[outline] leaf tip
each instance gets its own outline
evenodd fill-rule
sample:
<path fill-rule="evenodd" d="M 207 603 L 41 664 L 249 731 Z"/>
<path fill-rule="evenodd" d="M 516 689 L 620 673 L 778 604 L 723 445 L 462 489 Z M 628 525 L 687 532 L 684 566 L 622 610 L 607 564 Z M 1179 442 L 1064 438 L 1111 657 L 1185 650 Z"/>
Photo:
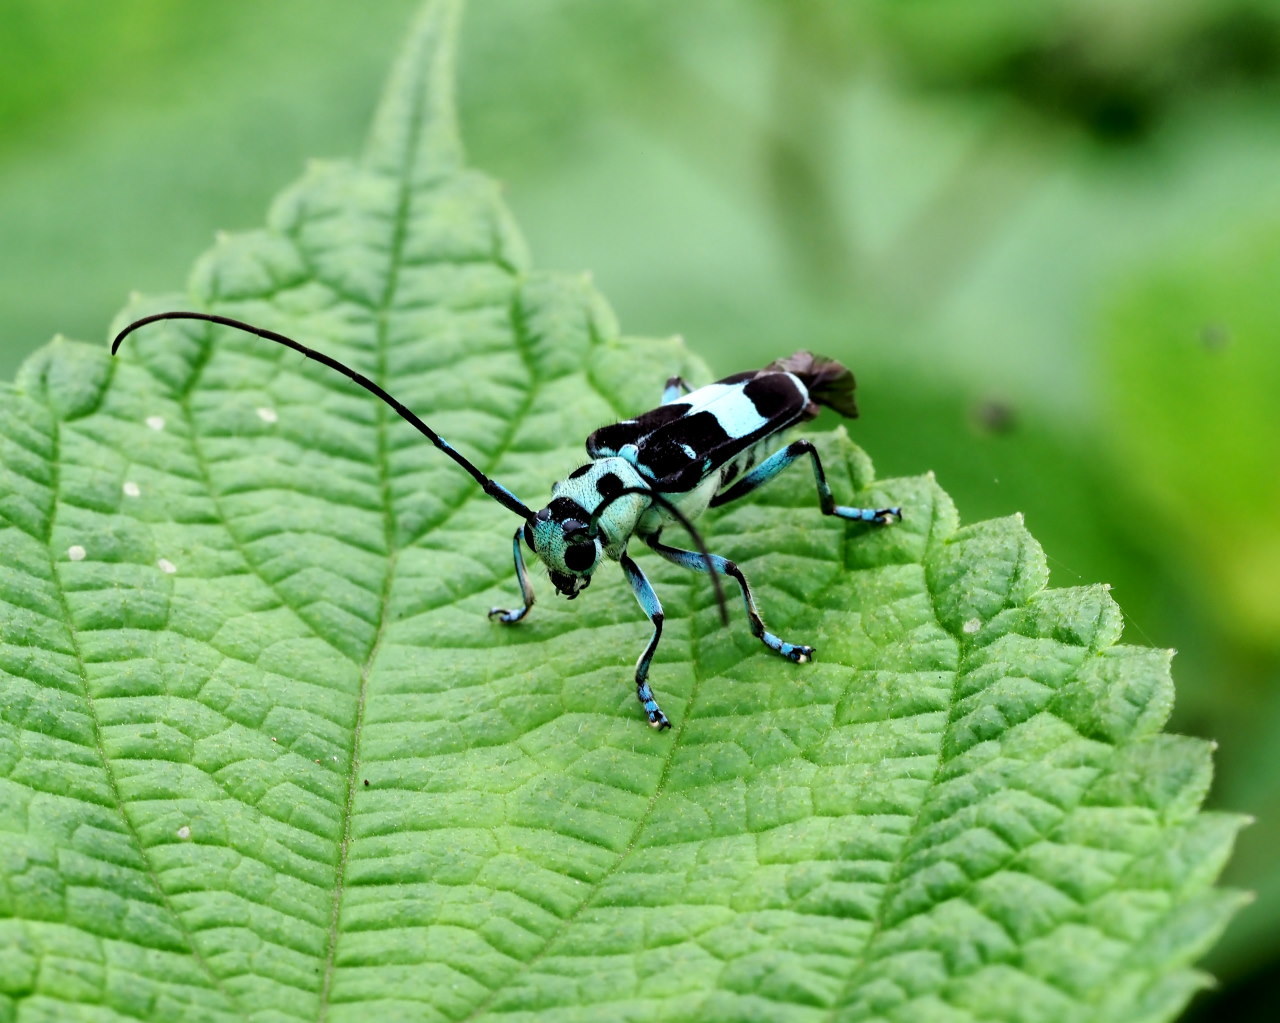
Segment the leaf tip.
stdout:
<path fill-rule="evenodd" d="M 459 0 L 426 0 L 410 30 L 384 90 L 365 151 L 366 164 L 414 184 L 456 169 L 464 162 L 454 96 L 454 57 L 462 4 Z"/>

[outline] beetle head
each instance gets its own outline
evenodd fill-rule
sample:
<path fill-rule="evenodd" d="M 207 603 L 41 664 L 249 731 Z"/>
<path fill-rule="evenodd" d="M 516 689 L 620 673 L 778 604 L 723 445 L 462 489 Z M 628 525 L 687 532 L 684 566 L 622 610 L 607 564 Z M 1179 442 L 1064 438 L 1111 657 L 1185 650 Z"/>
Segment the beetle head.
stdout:
<path fill-rule="evenodd" d="M 651 503 L 646 497 L 630 492 L 642 487 L 644 482 L 634 466 L 618 457 L 600 458 L 579 467 L 554 486 L 550 503 L 527 520 L 524 530 L 525 540 L 546 566 L 553 584 L 561 595 L 573 600 L 589 584 L 594 571 L 605 558 L 617 558 L 634 532 L 641 516 Z"/>
<path fill-rule="evenodd" d="M 555 497 L 549 505 L 536 513 L 524 526 L 524 540 L 546 565 L 556 592 L 572 600 L 590 584 L 592 574 L 600 560 L 602 545 L 598 532 L 589 525 L 589 514 L 573 500 Z"/>

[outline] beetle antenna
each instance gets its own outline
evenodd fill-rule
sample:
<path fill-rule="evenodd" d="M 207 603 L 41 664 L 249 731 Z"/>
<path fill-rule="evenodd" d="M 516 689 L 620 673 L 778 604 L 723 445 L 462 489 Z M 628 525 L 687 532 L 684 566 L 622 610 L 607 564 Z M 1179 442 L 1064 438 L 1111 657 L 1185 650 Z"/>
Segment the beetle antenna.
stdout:
<path fill-rule="evenodd" d="M 412 411 L 372 379 L 332 357 L 278 333 L 224 316 L 186 311 L 171 311 L 151 315 L 138 319 L 121 330 L 112 342 L 111 351 L 114 356 L 125 337 L 142 326 L 161 320 L 199 320 L 234 328 L 286 346 L 339 373 L 379 398 L 459 465 L 480 484 L 485 493 L 504 507 L 528 521 L 533 519 L 533 512 L 505 487 L 491 479 L 435 432 Z"/>
<path fill-rule="evenodd" d="M 727 627 L 729 623 L 726 600 L 713 557 L 709 552 L 699 532 L 688 517 L 670 501 L 651 489 L 642 487 L 625 487 L 604 500 L 591 515 L 588 525 L 593 536 L 598 532 L 599 520 L 604 510 L 615 501 L 624 496 L 632 494 L 643 495 L 661 506 L 672 515 L 692 538 L 706 566 L 713 587 L 722 624 Z"/>

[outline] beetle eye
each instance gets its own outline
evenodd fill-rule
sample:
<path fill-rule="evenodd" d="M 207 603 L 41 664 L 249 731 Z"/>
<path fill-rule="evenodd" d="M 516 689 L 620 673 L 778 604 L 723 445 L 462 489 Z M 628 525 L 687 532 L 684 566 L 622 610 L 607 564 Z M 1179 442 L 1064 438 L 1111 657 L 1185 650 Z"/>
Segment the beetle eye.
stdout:
<path fill-rule="evenodd" d="M 594 543 L 588 542 L 570 545 L 564 552 L 564 563 L 569 570 L 575 572 L 585 572 L 593 566 L 596 560 L 596 548 Z"/>

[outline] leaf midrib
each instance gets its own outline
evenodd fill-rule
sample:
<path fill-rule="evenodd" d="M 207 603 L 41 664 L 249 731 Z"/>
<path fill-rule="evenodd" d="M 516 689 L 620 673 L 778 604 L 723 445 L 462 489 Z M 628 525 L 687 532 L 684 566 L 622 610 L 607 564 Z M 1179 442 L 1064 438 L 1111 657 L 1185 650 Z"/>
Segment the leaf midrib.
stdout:
<path fill-rule="evenodd" d="M 383 511 L 384 542 L 387 552 L 387 563 L 379 603 L 378 624 L 372 644 L 360 671 L 353 727 L 347 788 L 341 813 L 341 831 L 331 904 L 330 923 L 323 960 L 323 973 L 316 1014 L 318 1023 L 324 1023 L 328 1015 L 349 857 L 354 806 L 370 677 L 387 630 L 389 606 L 400 550 L 396 540 L 396 524 L 390 482 L 389 451 L 387 440 L 388 407 L 381 402 L 375 402 L 375 415 L 377 441 L 376 454 Z M 377 329 L 375 343 L 376 361 L 373 378 L 381 387 L 386 385 L 389 336 L 388 317 L 400 277 L 409 211 L 414 192 L 410 184 L 410 175 L 418 149 L 417 144 L 423 121 L 425 89 L 414 88 L 411 109 L 409 142 L 398 182 L 399 194 L 388 258 L 387 281 L 375 312 Z"/>

